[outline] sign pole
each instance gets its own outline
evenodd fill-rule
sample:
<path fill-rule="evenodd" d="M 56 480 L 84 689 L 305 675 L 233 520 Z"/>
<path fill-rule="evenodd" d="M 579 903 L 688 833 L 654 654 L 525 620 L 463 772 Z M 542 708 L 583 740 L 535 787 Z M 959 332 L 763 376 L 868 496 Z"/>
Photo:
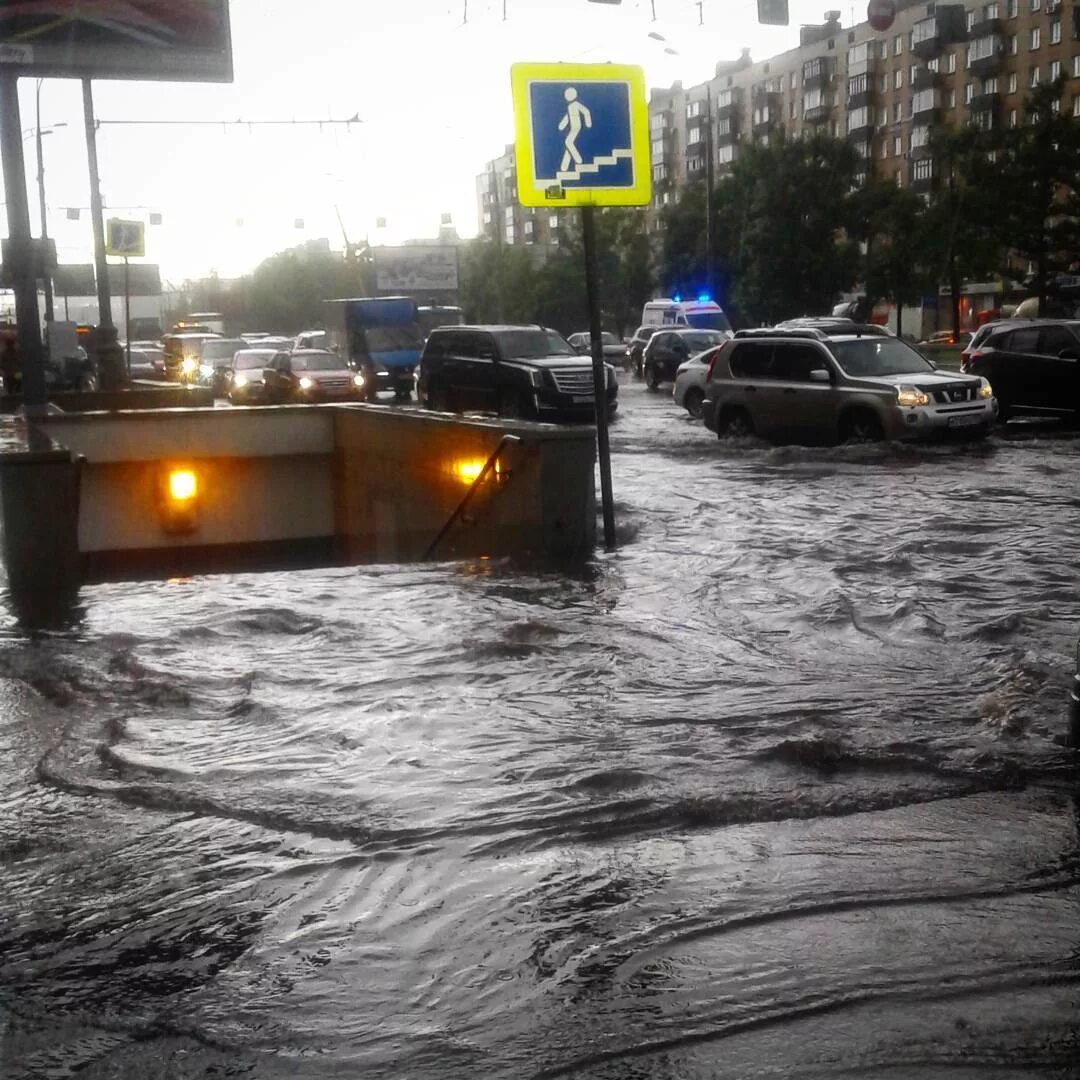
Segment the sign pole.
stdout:
<path fill-rule="evenodd" d="M 130 300 L 129 258 L 125 256 L 124 261 L 124 286 L 125 290 L 124 303 L 125 325 L 125 355 L 127 376 L 130 380 L 131 345 Z"/>
<path fill-rule="evenodd" d="M 37 282 L 30 225 L 21 132 L 17 74 L 6 65 L 0 65 L 0 134 L 9 233 L 8 268 L 12 273 L 21 368 L 23 405 L 27 416 L 44 414 L 47 402 L 43 351 L 37 299 Z"/>
<path fill-rule="evenodd" d="M 597 284 L 595 238 L 595 207 L 586 204 L 582 209 L 583 240 L 585 261 L 586 289 L 589 315 L 598 455 L 600 473 L 605 549 L 612 552 L 616 545 L 608 424 L 607 393 L 602 341 L 601 317 Z"/>

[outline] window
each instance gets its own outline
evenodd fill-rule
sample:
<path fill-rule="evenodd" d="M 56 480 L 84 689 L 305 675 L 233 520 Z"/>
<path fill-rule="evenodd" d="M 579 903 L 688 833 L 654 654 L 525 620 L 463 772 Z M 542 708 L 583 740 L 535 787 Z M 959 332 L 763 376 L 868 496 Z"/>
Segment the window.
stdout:
<path fill-rule="evenodd" d="M 987 95 L 990 94 L 997 94 L 999 91 L 999 82 L 997 76 L 983 80 L 982 93 Z"/>
<path fill-rule="evenodd" d="M 964 98 L 965 104 L 970 104 L 974 96 L 974 83 L 968 82 L 965 86 Z"/>
<path fill-rule="evenodd" d="M 881 149 L 881 156 L 883 160 L 888 158 L 888 144 L 887 140 L 882 140 Z M 1080 101 L 1080 97 L 1076 100 Z"/>
<path fill-rule="evenodd" d="M 506 207 L 504 210 L 504 221 L 508 223 L 513 222 L 514 211 L 514 207 Z"/>
<path fill-rule="evenodd" d="M 726 117 L 717 122 L 717 132 L 718 136 L 730 136 L 732 133 L 733 127 L 732 129 L 733 122 L 731 117 Z"/>
<path fill-rule="evenodd" d="M 912 176 L 915 181 L 927 181 L 933 178 L 933 163 L 932 159 L 921 159 L 914 162 L 912 168 Z"/>
<path fill-rule="evenodd" d="M 1041 10 L 1041 0 L 1031 0 L 1031 12 L 1037 12 Z"/>
<path fill-rule="evenodd" d="M 948 74 L 953 74 L 956 72 L 957 64 L 957 56 L 955 52 L 951 52 L 948 54 L 947 69 Z"/>
<path fill-rule="evenodd" d="M 869 77 L 865 72 L 848 80 L 848 97 L 852 98 L 860 94 L 868 93 L 869 87 Z"/>
<path fill-rule="evenodd" d="M 846 129 L 848 133 L 857 130 L 867 128 L 871 126 L 871 113 L 869 107 L 864 106 L 848 112 L 846 119 Z"/>
<path fill-rule="evenodd" d="M 717 109 L 727 108 L 735 104 L 733 90 L 728 89 L 718 92 L 716 99 L 716 105 Z"/>
<path fill-rule="evenodd" d="M 1008 93 L 1013 94 L 1017 93 L 1018 87 L 1018 77 L 1016 72 L 1011 72 L 1008 77 Z"/>
<path fill-rule="evenodd" d="M 660 159 L 664 156 L 664 147 L 665 145 L 663 140 L 654 140 L 651 144 L 651 154 L 653 161 Z"/>
<path fill-rule="evenodd" d="M 702 111 L 702 103 L 699 101 L 689 102 L 686 108 L 686 113 L 687 119 L 693 119 L 699 117 Z"/>
<path fill-rule="evenodd" d="M 505 227 L 505 238 L 507 243 L 514 244 L 515 232 L 512 224 Z"/>
<path fill-rule="evenodd" d="M 1030 76 L 1029 87 L 1034 88 L 1040 84 L 1040 70 L 1037 65 L 1030 70 Z"/>
<path fill-rule="evenodd" d="M 927 61 L 927 69 L 938 74 L 940 66 L 940 58 L 935 57 Z"/>
<path fill-rule="evenodd" d="M 654 165 L 652 170 L 654 182 L 663 182 L 667 180 L 668 176 L 668 171 L 667 166 L 663 164 Z"/>
<path fill-rule="evenodd" d="M 970 42 L 967 53 L 967 65 L 969 69 L 975 62 L 993 57 L 999 53 L 999 38 L 995 35 L 987 35 Z"/>
<path fill-rule="evenodd" d="M 1051 22 L 1050 27 L 1050 44 L 1059 44 L 1062 39 L 1061 19 L 1058 19 Z"/>
<path fill-rule="evenodd" d="M 929 88 L 918 92 L 913 96 L 912 103 L 912 110 L 913 114 L 919 114 L 931 111 L 938 107 L 938 93 L 935 89 Z"/>
<path fill-rule="evenodd" d="M 1060 114 L 1061 108 L 1061 103 L 1059 99 L 1055 99 L 1051 101 L 1050 109 L 1052 113 L 1056 114 L 1054 115 Z"/>
<path fill-rule="evenodd" d="M 1009 55 L 1018 55 L 1018 35 L 1010 35 L 1008 39 L 1008 51 Z"/>
<path fill-rule="evenodd" d="M 902 170 L 896 170 L 894 178 L 896 188 L 903 188 L 903 174 Z"/>
<path fill-rule="evenodd" d="M 655 113 L 650 116 L 650 128 L 653 133 L 661 131 L 667 126 L 665 113 Z"/>
<path fill-rule="evenodd" d="M 893 105 L 893 123 L 898 124 L 902 122 L 902 104 L 898 102 Z"/>
<path fill-rule="evenodd" d="M 1043 356 L 1058 357 L 1063 350 L 1068 350 L 1075 353 L 1080 351 L 1080 344 L 1068 329 L 1062 326 L 1044 326 L 1040 329 L 1038 351 Z"/>
<path fill-rule="evenodd" d="M 687 169 L 689 173 L 693 173 L 700 172 L 704 167 L 704 158 L 699 156 L 689 157 L 687 163 Z"/>
<path fill-rule="evenodd" d="M 1000 16 L 1000 11 L 998 2 L 991 2 L 983 6 L 982 11 L 982 18 L 986 20 L 997 20 Z"/>
<path fill-rule="evenodd" d="M 1038 27 L 1033 27 L 1030 32 L 1030 50 L 1036 50 L 1040 47 L 1041 41 L 1041 29 Z"/>
<path fill-rule="evenodd" d="M 946 101 L 946 106 L 949 110 L 955 108 L 956 104 L 956 92 L 954 89 L 950 89 L 947 94 Z"/>
<path fill-rule="evenodd" d="M 1035 353 L 1037 349 L 1039 332 L 1037 328 L 1023 328 L 1012 332 L 1005 341 L 1004 346 L 1009 352 Z"/>
<path fill-rule="evenodd" d="M 894 156 L 902 156 L 903 150 L 903 141 L 902 136 L 894 136 L 893 152 Z"/>
<path fill-rule="evenodd" d="M 966 11 L 966 27 L 969 34 L 975 24 L 976 18 L 976 12 L 972 9 Z"/>
<path fill-rule="evenodd" d="M 887 109 L 883 107 L 878 110 L 877 122 L 877 126 L 882 128 L 886 126 L 888 118 Z"/>
<path fill-rule="evenodd" d="M 1009 115 L 1009 126 L 1014 128 L 1018 126 L 1018 111 L 1015 109 L 1011 109 Z"/>
<path fill-rule="evenodd" d="M 698 126 L 688 129 L 687 140 L 688 146 L 696 145 L 702 141 L 702 129 Z"/>
<path fill-rule="evenodd" d="M 791 71 L 789 79 L 789 90 L 795 90 L 797 86 L 797 71 Z"/>
<path fill-rule="evenodd" d="M 1018 14 L 1018 0 L 1006 0 L 1006 12 L 1008 18 L 1016 18 Z"/>
<path fill-rule="evenodd" d="M 550 214 L 548 220 L 549 229 L 556 229 L 559 227 L 560 221 L 558 214 Z"/>
<path fill-rule="evenodd" d="M 492 216 L 490 210 L 485 210 L 483 216 L 483 223 L 486 225 L 490 225 L 492 220 Z"/>
<path fill-rule="evenodd" d="M 1061 75 L 1061 62 L 1056 60 L 1051 62 L 1049 72 L 1049 80 L 1052 82 L 1056 81 Z"/>
<path fill-rule="evenodd" d="M 729 164 L 733 162 L 735 157 L 735 147 L 732 143 L 718 148 L 717 155 L 717 159 L 720 164 Z"/>
<path fill-rule="evenodd" d="M 916 74 L 919 66 L 912 64 L 909 69 L 909 84 L 913 84 L 915 82 Z"/>
<path fill-rule="evenodd" d="M 883 74 L 879 76 L 878 82 L 878 86 L 880 93 L 884 94 L 887 90 L 887 75 Z"/>
<path fill-rule="evenodd" d="M 776 379 L 791 382 L 809 382 L 811 370 L 828 370 L 828 363 L 811 344 L 778 343 L 774 347 L 771 376 Z"/>
<path fill-rule="evenodd" d="M 532 240 L 534 232 L 534 222 L 531 220 L 526 220 L 523 225 L 524 235 L 527 242 Z"/>
<path fill-rule="evenodd" d="M 894 77 L 893 81 L 894 89 L 901 89 L 903 86 L 903 69 L 897 69 L 894 73 Z"/>
<path fill-rule="evenodd" d="M 914 126 L 911 132 L 910 146 L 912 151 L 918 150 L 928 145 L 930 136 L 930 128 L 927 126 Z"/>
<path fill-rule="evenodd" d="M 1073 78 L 1080 78 L 1080 55 L 1073 56 L 1072 73 Z"/>
<path fill-rule="evenodd" d="M 738 378 L 766 379 L 771 377 L 773 345 L 768 342 L 742 342 L 734 349 L 729 362 L 733 377 Z"/>
<path fill-rule="evenodd" d="M 828 102 L 824 91 L 820 88 L 814 88 L 804 92 L 803 99 L 803 109 L 804 113 L 810 110 L 827 106 Z"/>
<path fill-rule="evenodd" d="M 899 34 L 894 37 L 893 49 L 895 57 L 903 54 L 903 35 Z"/>
<path fill-rule="evenodd" d="M 794 120 L 797 116 L 798 103 L 796 99 L 792 99 L 789 103 L 789 118 Z"/>

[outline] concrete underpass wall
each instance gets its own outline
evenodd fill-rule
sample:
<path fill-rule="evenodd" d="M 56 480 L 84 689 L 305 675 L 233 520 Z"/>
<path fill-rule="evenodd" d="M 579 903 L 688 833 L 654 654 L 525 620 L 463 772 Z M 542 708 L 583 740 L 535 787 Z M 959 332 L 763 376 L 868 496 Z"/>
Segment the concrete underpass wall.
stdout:
<path fill-rule="evenodd" d="M 462 419 L 449 415 L 362 407 L 337 410 L 335 421 L 340 493 L 336 530 L 350 562 L 405 561 L 423 559 L 469 491 L 471 478 L 497 449 L 504 435 L 512 435 L 519 441 L 502 446 L 496 472 L 478 485 L 467 507 L 431 553 L 433 559 L 531 554 L 558 557 L 586 555 L 595 544 L 594 434 L 590 428 L 561 428 L 549 425 Z"/>

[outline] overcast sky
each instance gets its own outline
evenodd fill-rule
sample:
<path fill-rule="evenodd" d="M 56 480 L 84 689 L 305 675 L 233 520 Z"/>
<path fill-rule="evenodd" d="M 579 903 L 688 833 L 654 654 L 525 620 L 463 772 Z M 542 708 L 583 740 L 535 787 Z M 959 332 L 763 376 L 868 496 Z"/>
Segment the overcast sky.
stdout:
<path fill-rule="evenodd" d="M 745 45 L 758 60 L 797 44 L 799 22 L 820 22 L 828 6 L 820 0 L 790 0 L 792 26 L 768 29 L 756 23 L 756 0 L 702 0 L 701 18 L 696 0 L 655 0 L 656 22 L 651 21 L 651 0 L 626 0 L 618 7 L 578 0 L 504 0 L 483 0 L 458 0 L 230 0 L 235 76 L 233 84 L 95 82 L 95 104 L 98 120 L 311 120 L 360 116 L 362 125 L 270 128 L 101 125 L 97 144 L 107 216 L 143 217 L 159 211 L 164 224 L 148 228 L 147 259 L 161 264 L 164 278 L 174 282 L 216 270 L 223 278 L 245 273 L 273 252 L 323 235 L 343 246 L 335 205 L 350 239 L 389 244 L 437 234 L 441 213 L 450 213 L 462 237 L 476 233 L 475 176 L 513 137 L 508 68 L 516 61 L 623 62 L 643 65 L 649 86 L 698 82 L 710 75 L 716 60 L 734 58 Z M 41 127 L 66 123 L 44 139 L 49 229 L 63 262 L 91 261 L 90 224 L 85 208 L 77 222 L 67 220 L 66 208 L 89 206 L 80 85 L 75 81 L 47 80 L 41 94 Z M 33 80 L 21 81 L 22 124 L 29 133 L 35 123 Z M 32 217 L 37 220 L 33 138 L 25 142 Z M 841 6 L 844 24 L 865 18 L 865 4 Z"/>

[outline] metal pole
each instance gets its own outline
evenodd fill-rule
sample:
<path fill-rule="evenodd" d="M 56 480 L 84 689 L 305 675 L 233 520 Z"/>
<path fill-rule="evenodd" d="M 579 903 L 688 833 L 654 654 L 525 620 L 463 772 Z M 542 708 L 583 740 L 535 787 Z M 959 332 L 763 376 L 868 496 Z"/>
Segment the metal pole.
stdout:
<path fill-rule="evenodd" d="M 47 223 L 47 214 L 45 193 L 40 102 L 41 87 L 44 80 L 38 79 L 36 85 L 36 127 L 37 179 L 40 214 L 40 233 L 44 248 L 48 246 L 44 242 L 48 240 Z M 43 264 L 44 317 L 47 324 L 54 320 L 54 302 L 51 267 Z"/>
<path fill-rule="evenodd" d="M 611 552 L 615 547 L 615 527 L 611 473 L 606 384 L 601 333 L 601 318 L 596 270 L 595 232 L 594 207 L 585 205 L 582 209 L 583 237 L 587 299 L 588 303 L 599 467 L 600 471 L 605 549 Z"/>
<path fill-rule="evenodd" d="M 96 144 L 96 127 L 94 118 L 91 79 L 83 78 L 82 83 L 87 154 L 90 178 L 90 205 L 95 257 L 95 269 L 99 310 L 98 324 L 100 328 L 112 328 L 111 303 L 105 247 L 105 240 L 99 171 Z"/>
<path fill-rule="evenodd" d="M 103 390 L 119 389 L 126 384 L 122 351 L 118 345 L 116 329 L 112 319 L 110 291 L 105 246 L 104 226 L 96 143 L 96 126 L 94 116 L 91 80 L 85 77 L 82 81 L 85 128 L 90 185 L 90 204 L 95 256 L 95 269 L 99 310 L 97 340 L 98 385 Z"/>
<path fill-rule="evenodd" d="M 18 93 L 17 74 L 0 64 L 0 145 L 2 149 L 3 173 L 9 234 L 9 268 L 12 274 L 21 368 L 23 405 L 27 415 L 39 415 L 45 413 L 47 401 L 32 238 L 30 228 Z"/>
<path fill-rule="evenodd" d="M 712 198 L 714 179 L 713 150 L 713 135 L 711 105 L 711 85 L 707 84 L 707 93 L 705 126 L 706 152 L 707 156 L 706 167 L 706 226 L 705 230 L 706 246 L 706 287 L 710 299 L 715 300 L 714 285 Z"/>
<path fill-rule="evenodd" d="M 124 287 L 125 347 L 125 363 L 127 375 L 130 380 L 131 351 L 130 299 L 129 258 L 125 256 L 124 261 Z"/>

